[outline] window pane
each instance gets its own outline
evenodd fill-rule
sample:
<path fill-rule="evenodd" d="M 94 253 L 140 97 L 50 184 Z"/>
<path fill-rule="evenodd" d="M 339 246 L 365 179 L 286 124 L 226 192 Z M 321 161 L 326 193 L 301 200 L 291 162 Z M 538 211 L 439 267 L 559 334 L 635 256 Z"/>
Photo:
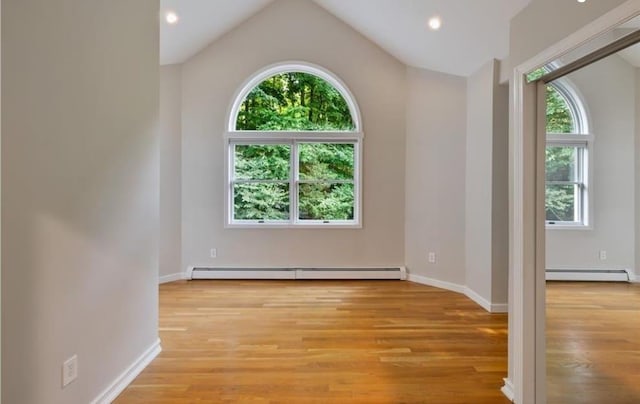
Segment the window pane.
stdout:
<path fill-rule="evenodd" d="M 354 176 L 354 144 L 326 143 L 304 143 L 299 145 L 299 178 L 303 180 L 353 180 Z"/>
<path fill-rule="evenodd" d="M 299 219 L 304 220 L 354 220 L 354 184 L 299 184 Z"/>
<path fill-rule="evenodd" d="M 236 123 L 236 130 L 257 130 L 266 131 L 270 130 L 305 131 L 353 131 L 355 128 L 348 105 L 338 90 L 322 78 L 311 74 L 299 72 L 288 72 L 277 74 L 268 78 L 252 89 L 241 105 Z"/>
<path fill-rule="evenodd" d="M 252 183 L 250 184 L 234 184 L 234 220 L 289 220 L 289 183 Z"/>
<path fill-rule="evenodd" d="M 572 222 L 575 221 L 576 199 L 579 189 L 579 185 L 560 185 L 546 184 L 546 221 Z"/>
<path fill-rule="evenodd" d="M 578 173 L 578 147 L 570 146 L 548 146 L 546 149 L 546 181 L 562 181 L 573 182 L 579 180 Z"/>
<path fill-rule="evenodd" d="M 548 85 L 546 93 L 546 129 L 547 133 L 575 133 L 575 124 L 568 104 L 566 100 L 552 85 Z"/>
<path fill-rule="evenodd" d="M 289 179 L 290 171 L 290 145 L 274 144 L 276 145 L 235 145 L 235 179 L 254 180 L 285 180 Z"/>

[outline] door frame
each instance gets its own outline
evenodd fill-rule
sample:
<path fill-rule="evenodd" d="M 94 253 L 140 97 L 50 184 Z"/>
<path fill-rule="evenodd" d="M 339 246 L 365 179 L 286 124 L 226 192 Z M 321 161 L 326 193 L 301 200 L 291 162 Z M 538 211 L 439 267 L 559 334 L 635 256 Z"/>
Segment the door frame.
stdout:
<path fill-rule="evenodd" d="M 640 0 L 629 0 L 621 5 L 600 17 L 539 54 L 514 68 L 510 83 L 510 157 L 509 162 L 510 184 L 510 234 L 509 256 L 510 266 L 509 289 L 509 332 L 508 365 L 509 373 L 502 390 L 507 397 L 519 404 L 542 404 L 546 402 L 545 319 L 544 255 L 545 235 L 539 228 L 539 211 L 544 212 L 544 188 L 540 189 L 539 169 L 544 166 L 544 153 L 539 153 L 537 126 L 539 106 L 534 86 L 526 83 L 525 74 L 552 61 L 630 19 L 640 15 Z"/>

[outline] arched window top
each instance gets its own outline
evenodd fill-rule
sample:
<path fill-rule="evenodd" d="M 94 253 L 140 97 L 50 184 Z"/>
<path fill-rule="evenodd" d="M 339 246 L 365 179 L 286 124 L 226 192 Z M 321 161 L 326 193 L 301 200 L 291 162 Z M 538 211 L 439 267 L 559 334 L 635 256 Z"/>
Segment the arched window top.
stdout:
<path fill-rule="evenodd" d="M 552 82 L 547 85 L 546 103 L 547 107 L 546 113 L 547 121 L 547 126 L 546 131 L 550 134 L 589 134 L 589 127 L 588 116 L 586 106 L 581 96 L 573 84 L 567 78 L 561 78 Z M 557 67 L 552 66 L 551 68 L 546 66 L 536 70 L 527 76 L 530 81 L 536 80 Z"/>
<path fill-rule="evenodd" d="M 577 134 L 589 134 L 589 126 L 585 104 L 575 88 L 567 79 L 559 79 L 547 85 L 547 133 L 554 133 Z"/>
<path fill-rule="evenodd" d="M 344 83 L 333 74 L 318 66 L 302 62 L 287 62 L 268 67 L 260 71 L 244 84 L 236 96 L 229 117 L 228 131 L 232 132 L 241 131 L 277 131 L 300 132 L 304 131 L 335 132 L 362 132 L 361 122 L 358 108 L 353 96 Z"/>

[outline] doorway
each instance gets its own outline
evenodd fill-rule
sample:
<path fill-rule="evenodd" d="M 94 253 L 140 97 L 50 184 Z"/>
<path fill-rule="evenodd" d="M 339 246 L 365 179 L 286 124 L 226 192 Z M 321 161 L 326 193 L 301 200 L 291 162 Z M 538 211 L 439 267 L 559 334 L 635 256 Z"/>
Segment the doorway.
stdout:
<path fill-rule="evenodd" d="M 636 129 L 638 91 L 640 45 L 636 44 L 580 68 L 545 84 L 545 126 L 538 130 L 539 143 L 544 143 L 544 195 L 546 298 L 546 382 L 548 403 L 599 403 L 609 401 L 620 403 L 640 402 L 640 388 L 636 387 L 640 376 L 640 343 L 636 336 L 640 331 L 640 285 L 629 284 L 629 275 L 634 276 L 636 220 L 640 209 L 634 198 L 640 174 L 635 171 L 636 145 L 640 140 Z M 546 74 L 554 71 L 554 65 L 535 72 Z M 555 66 L 568 65 L 560 59 L 554 62 Z"/>
<path fill-rule="evenodd" d="M 637 15 L 640 10 L 631 3 L 600 19 L 531 60 L 516 68 L 513 81 L 511 162 L 512 186 L 511 236 L 510 323 L 510 375 L 504 389 L 512 388 L 517 402 L 545 403 L 547 398 L 546 383 L 545 304 L 545 271 L 546 267 L 545 246 L 545 188 L 546 116 L 535 111 L 544 111 L 546 84 L 622 49 L 611 50 L 611 44 L 618 42 L 619 37 L 610 42 L 602 36 L 611 33 Z M 573 52 L 574 59 L 558 66 L 539 84 L 527 83 L 525 75 L 540 67 L 548 65 L 562 56 L 566 57 Z M 575 183 L 555 185 L 583 186 Z M 638 26 L 625 32 L 637 32 Z M 637 38 L 625 46 L 638 42 Z M 538 136 L 537 129 L 541 129 L 542 136 Z M 573 61 L 581 61 L 578 67 Z M 586 42 L 586 46 L 578 47 Z"/>

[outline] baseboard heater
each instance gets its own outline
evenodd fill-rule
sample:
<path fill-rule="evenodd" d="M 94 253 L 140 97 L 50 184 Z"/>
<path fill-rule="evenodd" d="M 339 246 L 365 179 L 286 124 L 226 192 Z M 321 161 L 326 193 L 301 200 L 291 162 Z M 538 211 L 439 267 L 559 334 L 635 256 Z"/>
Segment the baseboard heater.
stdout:
<path fill-rule="evenodd" d="M 204 267 L 189 267 L 187 274 L 187 279 L 195 280 L 198 279 L 263 279 L 284 280 L 288 279 L 295 280 L 317 280 L 324 279 L 329 280 L 333 279 L 338 280 L 363 280 L 368 279 L 377 280 L 406 280 L 406 267 L 375 268 L 226 268 Z"/>
<path fill-rule="evenodd" d="M 551 281 L 600 281 L 623 282 L 630 282 L 630 276 L 626 270 L 603 270 L 573 269 L 546 269 L 546 280 Z"/>

